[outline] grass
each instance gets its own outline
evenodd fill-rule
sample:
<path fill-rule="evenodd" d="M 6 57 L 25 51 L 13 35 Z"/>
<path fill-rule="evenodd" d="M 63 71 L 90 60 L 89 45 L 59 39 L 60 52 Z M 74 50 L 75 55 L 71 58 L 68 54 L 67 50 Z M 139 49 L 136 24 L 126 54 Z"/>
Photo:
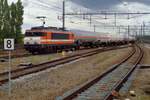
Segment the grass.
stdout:
<path fill-rule="evenodd" d="M 139 95 L 141 96 L 137 96 L 136 99 L 137 100 L 150 100 L 150 96 L 146 95 Z"/>

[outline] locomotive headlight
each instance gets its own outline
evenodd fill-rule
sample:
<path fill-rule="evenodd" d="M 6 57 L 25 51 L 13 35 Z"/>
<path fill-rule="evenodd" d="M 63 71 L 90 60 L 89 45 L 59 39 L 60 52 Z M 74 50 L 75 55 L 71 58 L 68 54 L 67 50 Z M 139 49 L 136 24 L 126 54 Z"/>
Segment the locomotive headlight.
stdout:
<path fill-rule="evenodd" d="M 29 44 L 29 41 L 27 37 L 25 37 L 23 41 L 24 41 L 24 44 Z"/>
<path fill-rule="evenodd" d="M 41 39 L 39 38 L 41 37 L 33 37 L 32 40 L 33 44 L 40 44 Z"/>
<path fill-rule="evenodd" d="M 35 44 L 40 44 L 41 39 L 39 38 L 41 37 L 25 37 L 24 40 L 24 44 L 32 44 L 30 45 Z"/>
<path fill-rule="evenodd" d="M 40 43 L 34 42 L 34 44 L 38 44 Z"/>

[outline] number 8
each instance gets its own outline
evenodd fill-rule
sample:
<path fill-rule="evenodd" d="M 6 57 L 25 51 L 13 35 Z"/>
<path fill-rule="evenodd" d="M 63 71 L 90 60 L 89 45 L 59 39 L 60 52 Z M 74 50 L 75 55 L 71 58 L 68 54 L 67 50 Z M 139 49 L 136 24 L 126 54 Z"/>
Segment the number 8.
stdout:
<path fill-rule="evenodd" d="M 7 48 L 11 48 L 12 46 L 12 45 L 11 42 L 12 44 L 11 40 L 7 40 Z"/>

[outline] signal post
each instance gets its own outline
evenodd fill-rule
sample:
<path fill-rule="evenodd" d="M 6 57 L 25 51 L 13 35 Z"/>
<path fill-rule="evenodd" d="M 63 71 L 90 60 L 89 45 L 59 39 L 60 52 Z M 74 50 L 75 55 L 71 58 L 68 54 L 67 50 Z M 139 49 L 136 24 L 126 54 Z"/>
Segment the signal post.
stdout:
<path fill-rule="evenodd" d="M 6 38 L 8 39 L 4 39 L 4 50 L 8 51 L 9 55 L 9 59 L 8 70 L 9 84 L 8 82 L 9 85 L 8 90 L 9 88 L 8 92 L 9 100 L 11 97 L 11 51 L 15 50 L 14 49 L 14 39 L 10 38 Z"/>

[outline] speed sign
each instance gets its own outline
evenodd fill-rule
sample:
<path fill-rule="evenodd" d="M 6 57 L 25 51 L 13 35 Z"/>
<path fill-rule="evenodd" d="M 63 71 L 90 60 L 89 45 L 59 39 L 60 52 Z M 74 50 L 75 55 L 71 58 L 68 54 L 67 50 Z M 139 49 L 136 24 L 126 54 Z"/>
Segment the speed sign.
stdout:
<path fill-rule="evenodd" d="M 4 50 L 14 50 L 14 39 L 8 38 L 6 39 L 4 39 Z"/>

